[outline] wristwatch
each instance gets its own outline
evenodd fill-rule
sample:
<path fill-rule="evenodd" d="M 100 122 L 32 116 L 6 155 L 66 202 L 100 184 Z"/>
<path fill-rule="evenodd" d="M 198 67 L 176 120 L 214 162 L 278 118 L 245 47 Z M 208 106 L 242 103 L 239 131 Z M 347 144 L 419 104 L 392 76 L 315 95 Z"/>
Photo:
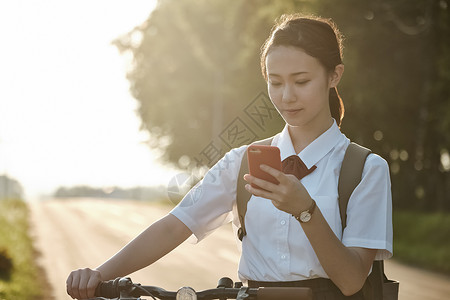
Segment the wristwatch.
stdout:
<path fill-rule="evenodd" d="M 302 223 L 306 223 L 310 221 L 316 206 L 316 203 L 313 198 L 312 200 L 312 204 L 307 210 L 303 211 L 298 215 L 293 215 L 295 219 Z"/>

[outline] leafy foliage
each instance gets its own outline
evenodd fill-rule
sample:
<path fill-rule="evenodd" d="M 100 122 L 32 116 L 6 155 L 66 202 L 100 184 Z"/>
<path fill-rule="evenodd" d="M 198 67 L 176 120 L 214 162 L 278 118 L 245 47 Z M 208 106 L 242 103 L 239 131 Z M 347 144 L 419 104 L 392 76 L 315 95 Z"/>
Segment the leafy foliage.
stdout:
<path fill-rule="evenodd" d="M 133 63 L 128 74 L 132 93 L 139 102 L 139 111 L 143 128 L 151 133 L 150 146 L 165 150 L 165 160 L 176 164 L 187 157 L 193 158 L 235 118 L 257 94 L 264 92 L 266 88 L 259 69 L 259 49 L 267 36 L 275 18 L 283 13 L 304 12 L 330 17 L 336 22 L 346 38 L 345 62 L 346 70 L 339 89 L 346 105 L 346 117 L 343 123 L 343 132 L 352 139 L 368 147 L 388 160 L 391 168 L 395 206 L 434 210 L 450 210 L 449 192 L 450 186 L 450 134 L 450 41 L 449 0 L 432 1 L 344 0 L 337 5 L 334 0 L 298 1 L 238 0 L 234 1 L 180 0 L 160 0 L 157 7 L 145 22 L 129 33 L 117 39 L 115 43 L 122 52 L 133 54 Z M 275 125 L 267 130 L 267 135 L 275 133 L 280 127 Z"/>
<path fill-rule="evenodd" d="M 260 75 L 259 64 L 259 49 L 269 31 L 276 13 L 282 9 L 268 10 L 270 1 L 223 1 L 189 0 L 177 1 L 167 0 L 160 2 L 147 21 L 137 27 L 132 32 L 114 41 L 121 51 L 132 51 L 134 59 L 133 66 L 128 75 L 131 85 L 131 92 L 140 103 L 139 112 L 142 119 L 142 126 L 150 132 L 152 137 L 151 146 L 164 148 L 166 161 L 176 163 L 183 156 L 193 157 L 225 128 L 226 124 L 236 117 L 251 100 L 266 89 L 264 81 Z M 133 44 L 133 37 L 139 36 L 142 40 L 138 45 Z"/>
<path fill-rule="evenodd" d="M 0 200 L 9 199 L 21 199 L 23 196 L 23 189 L 21 184 L 16 180 L 6 175 L 0 175 Z"/>
<path fill-rule="evenodd" d="M 12 259 L 9 253 L 6 248 L 0 248 L 0 278 L 3 279 L 9 279 L 12 271 L 13 266 Z"/>
<path fill-rule="evenodd" d="M 126 189 L 118 187 L 101 188 L 81 185 L 80 186 L 64 187 L 65 186 L 60 187 L 54 192 L 53 196 L 59 198 L 86 197 L 104 198 L 119 199 L 128 199 L 148 201 L 160 201 L 167 197 L 165 191 L 164 187 L 140 187 L 126 188 Z"/>
<path fill-rule="evenodd" d="M 450 146 L 449 106 L 450 98 L 449 74 L 450 64 L 450 34 L 448 1 L 365 1 L 346 0 L 344 5 L 331 7 L 331 0 L 321 0 L 318 11 L 333 18 L 347 37 L 346 72 L 342 86 L 342 92 L 347 105 L 347 116 L 344 120 L 343 129 L 351 138 L 365 145 L 388 160 L 392 174 L 394 202 L 396 207 L 432 210 L 450 210 L 450 202 L 448 196 L 450 181 L 449 173 L 450 165 L 444 161 Z"/>
<path fill-rule="evenodd" d="M 44 274 L 38 272 L 38 268 L 34 261 L 34 256 L 31 237 L 28 234 L 28 208 L 25 202 L 20 200 L 2 200 L 0 203 L 0 244 L 3 248 L 0 253 L 0 259 L 1 263 L 0 272 L 0 299 L 48 299 L 46 292 L 44 290 Z"/>
<path fill-rule="evenodd" d="M 448 237 L 450 234 L 450 215 L 447 213 L 422 213 L 403 211 L 394 213 L 394 250 L 395 258 L 406 263 L 450 274 L 450 241 Z"/>

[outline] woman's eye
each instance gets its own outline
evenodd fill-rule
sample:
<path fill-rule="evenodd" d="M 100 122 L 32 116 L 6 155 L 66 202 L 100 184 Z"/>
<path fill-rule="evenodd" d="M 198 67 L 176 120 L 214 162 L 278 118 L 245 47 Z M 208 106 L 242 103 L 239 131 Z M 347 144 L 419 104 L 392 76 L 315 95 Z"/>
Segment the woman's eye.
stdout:
<path fill-rule="evenodd" d="M 304 80 L 302 81 L 296 81 L 297 86 L 298 85 L 302 85 L 307 83 L 311 80 Z"/>
<path fill-rule="evenodd" d="M 272 81 L 269 83 L 273 86 L 279 86 L 282 84 L 280 82 L 276 82 Z"/>

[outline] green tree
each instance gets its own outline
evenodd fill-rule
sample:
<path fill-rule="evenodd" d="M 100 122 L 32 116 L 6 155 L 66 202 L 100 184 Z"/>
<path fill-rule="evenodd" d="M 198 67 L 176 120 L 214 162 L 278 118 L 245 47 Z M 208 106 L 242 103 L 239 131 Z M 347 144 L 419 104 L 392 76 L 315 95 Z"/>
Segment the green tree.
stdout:
<path fill-rule="evenodd" d="M 0 200 L 13 199 L 23 199 L 24 194 L 22 186 L 18 181 L 13 178 L 12 178 L 7 175 L 0 175 Z"/>
<path fill-rule="evenodd" d="M 283 13 L 308 12 L 333 18 L 346 37 L 344 61 L 346 68 L 340 91 L 346 105 L 346 114 L 342 129 L 348 137 L 368 147 L 388 160 L 391 168 L 395 207 L 437 210 L 450 210 L 449 192 L 450 186 L 450 100 L 450 28 L 448 0 L 391 1 L 387 0 L 342 0 L 338 6 L 334 0 L 299 1 L 239 0 L 232 1 L 180 0 L 160 0 L 156 9 L 145 22 L 129 33 L 117 39 L 115 43 L 122 52 L 130 52 L 133 57 L 133 64 L 128 75 L 132 93 L 139 102 L 139 112 L 143 128 L 151 133 L 150 146 L 163 149 L 166 161 L 176 163 L 185 156 L 193 158 L 233 120 L 260 93 L 266 90 L 259 68 L 259 48 L 267 36 L 275 18 Z M 272 124 L 265 134 L 274 134 L 280 127 Z"/>
<path fill-rule="evenodd" d="M 145 22 L 129 33 L 117 39 L 114 44 L 123 52 L 131 51 L 134 59 L 133 65 L 128 75 L 132 93 L 139 102 L 139 114 L 142 120 L 142 127 L 150 132 L 152 138 L 150 146 L 164 149 L 164 157 L 168 162 L 177 163 L 180 158 L 186 156 L 193 158 L 213 139 L 260 93 L 267 89 L 260 73 L 259 60 L 259 50 L 269 32 L 275 17 L 287 10 L 293 11 L 295 7 L 291 1 L 281 2 L 239 0 L 233 1 L 219 0 L 215 1 L 199 0 L 165 0 L 159 2 L 156 8 Z M 280 127 L 267 129 L 267 135 L 275 133 Z"/>
<path fill-rule="evenodd" d="M 449 151 L 450 93 L 449 80 L 450 60 L 449 43 L 450 29 L 448 1 L 421 0 L 417 1 L 363 1 L 347 0 L 333 6 L 331 0 L 318 1 L 317 10 L 322 14 L 333 18 L 346 36 L 346 70 L 341 90 L 348 110 L 342 129 L 352 138 L 364 144 L 387 159 L 391 168 L 393 187 L 394 203 L 397 207 L 436 210 L 450 210 L 450 205 L 448 195 L 450 183 L 448 162 L 444 163 Z"/>

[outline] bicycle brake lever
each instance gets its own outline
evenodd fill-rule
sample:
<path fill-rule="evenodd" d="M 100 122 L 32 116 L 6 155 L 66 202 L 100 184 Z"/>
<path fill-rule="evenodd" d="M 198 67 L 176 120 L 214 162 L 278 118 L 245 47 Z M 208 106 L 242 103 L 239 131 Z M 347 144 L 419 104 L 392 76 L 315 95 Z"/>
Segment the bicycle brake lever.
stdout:
<path fill-rule="evenodd" d="M 236 298 L 236 300 L 243 300 L 249 297 L 249 294 L 247 293 L 248 289 L 249 288 L 244 286 L 242 287 L 241 287 Z"/>

